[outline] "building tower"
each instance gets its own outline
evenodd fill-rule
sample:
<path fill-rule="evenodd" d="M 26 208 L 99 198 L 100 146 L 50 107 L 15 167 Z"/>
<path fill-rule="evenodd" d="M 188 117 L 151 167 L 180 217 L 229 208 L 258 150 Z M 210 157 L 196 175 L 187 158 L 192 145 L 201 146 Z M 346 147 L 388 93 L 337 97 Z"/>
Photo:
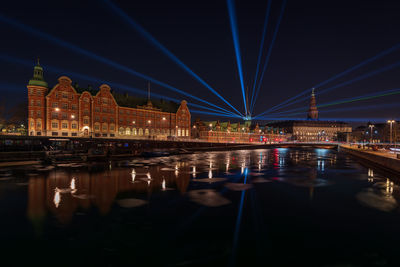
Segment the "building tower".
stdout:
<path fill-rule="evenodd" d="M 150 82 L 148 82 L 148 95 L 147 102 L 147 106 L 152 107 L 153 105 L 151 101 L 151 91 Z"/>
<path fill-rule="evenodd" d="M 314 94 L 314 89 L 313 87 L 312 91 L 310 103 L 308 112 L 307 119 L 312 120 L 318 120 L 318 112 L 316 104 L 315 93 Z"/>
<path fill-rule="evenodd" d="M 40 65 L 39 58 L 37 60 L 37 64 L 34 68 L 33 78 L 29 80 L 27 87 L 28 91 L 28 135 L 45 135 L 46 123 L 46 108 L 45 97 L 48 92 L 48 85 L 43 76 L 43 69 Z"/>

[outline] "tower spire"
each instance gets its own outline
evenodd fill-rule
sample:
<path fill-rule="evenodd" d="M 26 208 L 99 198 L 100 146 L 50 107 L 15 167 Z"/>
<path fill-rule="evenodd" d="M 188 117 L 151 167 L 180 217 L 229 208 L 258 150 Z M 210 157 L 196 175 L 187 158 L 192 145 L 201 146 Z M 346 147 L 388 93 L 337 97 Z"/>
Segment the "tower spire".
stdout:
<path fill-rule="evenodd" d="M 150 89 L 151 91 L 150 86 L 150 82 L 148 82 L 148 101 L 150 101 Z"/>
<path fill-rule="evenodd" d="M 33 76 L 29 81 L 28 85 L 35 85 L 39 86 L 48 87 L 48 85 L 46 81 L 44 80 L 43 69 L 40 65 L 40 61 L 38 56 L 37 59 L 37 64 L 34 68 L 33 72 Z"/>
<path fill-rule="evenodd" d="M 307 118 L 313 120 L 318 120 L 318 112 L 316 104 L 315 93 L 315 88 L 312 88 L 312 92 L 311 97 L 309 108 Z"/>
<path fill-rule="evenodd" d="M 148 95 L 147 106 L 153 106 L 151 102 L 151 95 L 150 90 L 151 92 L 150 83 L 149 81 L 148 83 Z"/>

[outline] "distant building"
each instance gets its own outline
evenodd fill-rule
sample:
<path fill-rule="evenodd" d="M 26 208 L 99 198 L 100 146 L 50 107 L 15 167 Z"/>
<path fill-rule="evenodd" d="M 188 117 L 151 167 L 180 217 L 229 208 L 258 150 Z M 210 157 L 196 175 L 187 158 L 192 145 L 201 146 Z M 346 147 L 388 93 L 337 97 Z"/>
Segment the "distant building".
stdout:
<path fill-rule="evenodd" d="M 396 121 L 392 124 L 392 131 L 390 131 L 390 123 L 372 123 L 370 122 L 365 125 L 358 126 L 353 132 L 351 138 L 352 142 L 358 142 L 363 143 L 361 142 L 370 143 L 368 142 L 377 143 L 390 143 L 391 139 L 393 143 L 400 143 L 400 122 Z M 370 127 L 371 124 L 374 127 Z M 392 138 L 389 136 L 392 135 Z"/>
<path fill-rule="evenodd" d="M 261 127 L 257 124 L 252 124 L 250 120 L 245 120 L 242 125 L 240 122 L 232 123 L 230 121 L 226 122 L 214 121 L 206 121 L 196 120 L 193 125 L 192 132 L 192 139 L 198 139 L 210 142 L 249 143 L 255 142 L 274 143 L 285 141 L 287 140 L 287 136 L 282 129 L 270 127 Z"/>
<path fill-rule="evenodd" d="M 352 127 L 345 122 L 329 121 L 322 121 L 318 120 L 318 110 L 316 104 L 314 89 L 312 91 L 310 103 L 309 108 L 307 115 L 308 120 L 292 120 L 272 122 L 267 124 L 267 126 L 275 127 L 279 128 L 283 128 L 285 132 L 291 136 L 290 140 L 297 141 L 308 142 L 331 141 L 349 141 L 350 134 L 352 131 Z"/>
<path fill-rule="evenodd" d="M 132 107 L 118 103 L 119 99 L 112 94 L 110 86 L 103 84 L 97 92 L 92 92 L 74 87 L 70 78 L 62 76 L 58 79 L 59 83 L 50 89 L 43 77 L 43 69 L 38 62 L 34 69 L 34 73 L 27 86 L 28 90 L 28 131 L 29 135 L 77 137 L 107 137 L 130 138 L 165 138 L 169 136 L 175 136 L 179 138 L 190 138 L 191 116 L 185 100 L 181 101 L 174 112 L 167 112 L 153 105 L 149 96 L 146 104 Z"/>

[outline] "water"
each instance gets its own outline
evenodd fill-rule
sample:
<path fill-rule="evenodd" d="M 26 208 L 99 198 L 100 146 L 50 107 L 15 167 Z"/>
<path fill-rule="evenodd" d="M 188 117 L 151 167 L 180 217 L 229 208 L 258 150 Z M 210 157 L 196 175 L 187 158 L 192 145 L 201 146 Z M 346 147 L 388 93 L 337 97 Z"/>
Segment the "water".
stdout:
<path fill-rule="evenodd" d="M 396 177 L 383 173 L 348 156 L 333 150 L 319 149 L 269 149 L 259 150 L 202 153 L 169 157 L 89 164 L 63 164 L 56 166 L 34 166 L 0 170 L 0 233 L 2 262 L 6 265 L 35 265 L 72 266 L 76 265 L 107 266 L 134 265 L 139 266 L 200 266 L 204 265 L 235 266 L 384 266 L 399 265 L 398 253 L 400 233 L 399 189 Z"/>

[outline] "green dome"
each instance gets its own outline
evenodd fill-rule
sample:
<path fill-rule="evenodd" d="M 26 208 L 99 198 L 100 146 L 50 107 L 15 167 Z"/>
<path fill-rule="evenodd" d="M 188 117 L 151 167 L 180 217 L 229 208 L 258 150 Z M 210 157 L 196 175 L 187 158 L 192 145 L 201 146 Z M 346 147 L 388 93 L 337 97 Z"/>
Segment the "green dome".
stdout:
<path fill-rule="evenodd" d="M 28 85 L 40 86 L 47 87 L 48 87 L 48 85 L 46 81 L 44 80 L 43 73 L 43 69 L 40 65 L 38 60 L 37 64 L 34 68 L 34 71 L 33 78 L 29 80 Z"/>

